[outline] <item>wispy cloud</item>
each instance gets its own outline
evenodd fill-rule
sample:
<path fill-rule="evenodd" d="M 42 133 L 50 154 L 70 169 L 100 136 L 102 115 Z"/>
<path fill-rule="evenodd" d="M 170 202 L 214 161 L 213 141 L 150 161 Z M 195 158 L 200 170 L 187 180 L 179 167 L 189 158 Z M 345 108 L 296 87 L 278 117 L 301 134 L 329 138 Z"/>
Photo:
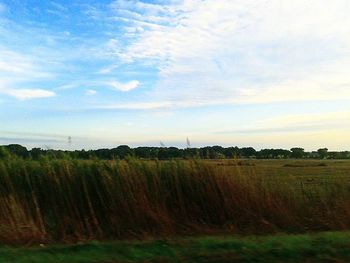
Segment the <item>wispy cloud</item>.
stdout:
<path fill-rule="evenodd" d="M 43 98 L 52 97 L 56 95 L 54 92 L 41 89 L 1 89 L 0 87 L 0 93 L 3 93 L 13 97 L 19 100 L 23 100 L 34 99 Z"/>
<path fill-rule="evenodd" d="M 120 103 L 116 104 L 102 105 L 94 107 L 96 109 L 115 110 L 152 110 L 161 109 L 172 108 L 174 105 L 170 102 L 142 102 L 138 103 Z"/>
<path fill-rule="evenodd" d="M 68 137 L 68 135 L 58 134 L 52 133 L 34 132 L 16 131 L 14 131 L 0 130 L 0 135 L 5 136 L 10 136 L 14 137 L 18 136 L 23 137 L 38 138 L 36 137 L 44 138 L 49 139 L 47 138 L 53 139 L 51 138 L 62 139 L 67 139 Z"/>
<path fill-rule="evenodd" d="M 38 63 L 35 63 L 34 58 L 28 55 L 26 55 L 6 49 L 0 46 L 0 74 L 3 78 L 7 76 L 21 78 L 48 78 L 53 75 L 44 71 Z"/>
<path fill-rule="evenodd" d="M 62 144 L 63 140 L 51 139 L 41 139 L 31 138 L 13 137 L 0 137 L 0 143 L 3 144 L 23 143 L 26 144 L 30 143 L 34 143 L 34 145 L 38 146 L 38 144 L 56 143 Z"/>
<path fill-rule="evenodd" d="M 117 65 L 110 65 L 112 66 L 105 67 L 101 69 L 96 73 L 100 74 L 107 74 L 111 73 L 114 69 L 118 67 Z"/>
<path fill-rule="evenodd" d="M 25 82 L 30 81 L 41 79 L 46 79 L 52 76 L 50 73 L 46 72 L 33 62 L 31 58 L 12 51 L 0 49 L 0 75 L 2 78 L 0 81 L 0 93 L 13 97 L 19 100 L 23 100 L 52 97 L 55 96 L 55 93 L 51 91 L 39 88 L 18 88 L 24 85 Z"/>
<path fill-rule="evenodd" d="M 235 102 L 231 99 L 225 100 L 213 100 L 209 102 L 205 102 L 201 100 L 196 100 L 195 98 L 191 100 L 180 100 L 176 101 L 172 100 L 154 101 L 142 101 L 127 103 L 119 103 L 105 104 L 92 107 L 95 109 L 118 110 L 168 110 L 181 109 L 194 108 L 198 108 L 206 106 L 223 105 L 233 103 Z"/>
<path fill-rule="evenodd" d="M 161 100 L 201 100 L 204 104 L 213 101 L 231 101 L 231 103 L 264 103 L 280 101 L 339 99 L 350 98 L 349 90 L 350 76 L 348 69 L 350 58 L 350 19 L 347 13 L 350 4 L 345 0 L 337 0 L 331 3 L 326 3 L 315 0 L 306 2 L 302 0 L 283 2 L 276 0 L 270 0 L 262 2 L 241 0 L 203 1 L 199 0 L 171 2 L 167 4 L 147 4 L 141 1 L 128 1 L 120 0 L 112 3 L 111 8 L 116 18 L 126 23 L 125 36 L 129 38 L 128 45 L 119 43 L 113 47 L 118 51 L 114 53 L 121 60 L 127 63 L 141 62 L 151 64 L 159 69 L 159 78 L 153 96 Z"/>
<path fill-rule="evenodd" d="M 93 96 L 97 94 L 97 91 L 96 90 L 88 89 L 90 90 L 86 90 L 85 95 L 89 96 Z"/>
<path fill-rule="evenodd" d="M 112 80 L 114 81 L 110 81 L 106 82 L 107 85 L 116 90 L 122 91 L 125 92 L 130 91 L 139 87 L 140 83 L 139 81 L 135 80 L 134 80 L 127 82 L 123 83 L 118 81 Z"/>

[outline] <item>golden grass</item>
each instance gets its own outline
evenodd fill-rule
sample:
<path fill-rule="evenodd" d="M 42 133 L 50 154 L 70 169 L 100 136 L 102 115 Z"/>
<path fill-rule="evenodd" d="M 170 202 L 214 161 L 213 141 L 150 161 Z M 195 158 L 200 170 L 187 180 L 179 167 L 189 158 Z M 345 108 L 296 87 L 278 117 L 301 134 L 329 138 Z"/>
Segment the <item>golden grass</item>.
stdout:
<path fill-rule="evenodd" d="M 196 160 L 160 161 L 142 161 L 134 159 L 109 161 L 57 160 L 44 159 L 37 161 L 14 158 L 0 161 L 0 240 L 4 243 L 16 243 L 58 241 L 75 241 L 93 239 L 126 238 L 181 235 L 185 234 L 238 233 L 252 234 L 282 232 L 304 232 L 312 230 L 333 230 L 350 229 L 350 186 L 345 178 L 340 177 L 327 183 L 309 183 L 292 176 L 271 177 L 260 174 L 256 165 L 233 165 L 235 161 L 230 161 L 230 165 L 217 165 L 217 163 Z"/>

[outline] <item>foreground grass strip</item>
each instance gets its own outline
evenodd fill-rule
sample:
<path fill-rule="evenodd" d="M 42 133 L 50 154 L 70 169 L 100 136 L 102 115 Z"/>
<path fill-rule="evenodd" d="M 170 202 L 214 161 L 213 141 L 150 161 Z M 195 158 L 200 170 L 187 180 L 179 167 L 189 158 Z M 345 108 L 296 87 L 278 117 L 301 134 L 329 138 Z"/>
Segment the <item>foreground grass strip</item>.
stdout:
<path fill-rule="evenodd" d="M 284 235 L 261 237 L 217 237 L 189 238 L 149 241 L 124 241 L 103 243 L 97 242 L 80 245 L 56 246 L 33 248 L 14 248 L 4 247 L 0 248 L 0 262 L 25 263 L 60 263 L 64 262 L 77 263 L 85 263 L 96 262 L 100 263 L 143 262 L 350 262 L 350 232 L 326 232 L 317 234 L 305 235 Z"/>

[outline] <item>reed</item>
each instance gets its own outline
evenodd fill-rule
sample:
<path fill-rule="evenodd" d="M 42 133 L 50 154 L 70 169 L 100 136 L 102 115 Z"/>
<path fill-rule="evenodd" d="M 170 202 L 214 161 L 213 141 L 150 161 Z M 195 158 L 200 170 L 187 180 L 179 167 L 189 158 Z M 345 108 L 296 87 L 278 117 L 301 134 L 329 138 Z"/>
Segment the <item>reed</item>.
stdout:
<path fill-rule="evenodd" d="M 251 234 L 285 232 L 304 232 L 314 230 L 335 230 L 350 229 L 350 196 L 349 185 L 341 179 L 328 184 L 304 185 L 293 178 L 285 177 L 278 180 L 263 176 L 257 176 L 253 166 L 241 173 L 240 166 L 217 166 L 205 161 L 195 160 L 154 161 L 133 159 L 108 161 L 96 160 L 52 160 L 44 158 L 38 161 L 15 158 L 0 161 L 0 243 L 21 243 L 58 241 L 75 242 L 80 240 L 171 236 L 187 234 L 238 233 Z"/>

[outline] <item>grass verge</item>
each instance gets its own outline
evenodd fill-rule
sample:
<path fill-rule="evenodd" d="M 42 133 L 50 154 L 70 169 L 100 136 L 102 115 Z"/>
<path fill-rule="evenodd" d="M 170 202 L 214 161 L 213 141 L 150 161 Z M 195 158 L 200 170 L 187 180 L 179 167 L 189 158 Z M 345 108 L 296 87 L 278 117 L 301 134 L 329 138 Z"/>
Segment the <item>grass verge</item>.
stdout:
<path fill-rule="evenodd" d="M 4 247 L 0 248 L 0 262 L 24 263 L 61 263 L 65 262 L 74 263 L 89 263 L 96 262 L 100 263 L 163 262 L 218 262 L 222 263 L 229 262 L 350 262 L 350 232 L 324 232 L 319 234 L 265 236 L 255 237 L 219 237 L 184 238 L 148 241 L 125 241 L 103 242 L 94 242 L 78 245 L 57 245 L 53 246 L 24 248 Z"/>

